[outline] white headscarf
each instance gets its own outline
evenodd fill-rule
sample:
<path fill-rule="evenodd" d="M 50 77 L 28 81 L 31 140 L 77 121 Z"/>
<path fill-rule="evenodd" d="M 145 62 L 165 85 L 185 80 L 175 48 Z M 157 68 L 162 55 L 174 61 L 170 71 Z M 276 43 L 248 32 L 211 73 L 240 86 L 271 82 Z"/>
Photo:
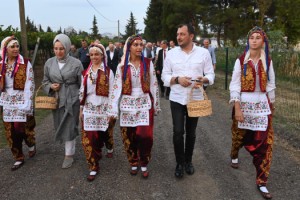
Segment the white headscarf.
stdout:
<path fill-rule="evenodd" d="M 13 36 L 9 36 L 5 38 L 1 41 L 0 56 L 1 57 L 3 56 L 3 52 L 5 48 L 6 46 L 6 48 L 11 46 L 15 44 L 15 42 L 18 46 L 19 44 L 19 43 L 17 39 Z"/>

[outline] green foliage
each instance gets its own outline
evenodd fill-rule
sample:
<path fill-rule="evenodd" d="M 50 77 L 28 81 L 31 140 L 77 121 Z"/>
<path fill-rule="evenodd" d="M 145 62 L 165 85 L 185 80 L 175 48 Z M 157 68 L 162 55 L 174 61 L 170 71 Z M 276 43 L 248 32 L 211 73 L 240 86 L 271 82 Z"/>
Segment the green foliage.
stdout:
<path fill-rule="evenodd" d="M 288 42 L 292 44 L 296 44 L 300 39 L 300 17 L 299 13 L 300 7 L 300 0 L 287 0 L 283 1 L 279 0 L 274 0 L 275 4 L 275 8 L 276 12 L 274 18 L 274 28 L 282 30 L 287 38 L 288 38 Z"/>
<path fill-rule="evenodd" d="M 146 26 L 144 32 L 144 37 L 147 41 L 151 41 L 154 42 L 161 39 L 160 34 L 161 36 L 162 26 L 161 22 L 162 6 L 162 0 L 151 0 L 146 13 L 146 18 L 144 18 L 144 22 Z"/>
<path fill-rule="evenodd" d="M 93 23 L 93 27 L 91 28 L 92 32 L 91 35 L 92 39 L 101 39 L 101 35 L 99 34 L 99 30 L 97 24 L 97 20 L 94 14 Z"/>
<path fill-rule="evenodd" d="M 188 1 L 174 0 L 151 0 L 148 8 L 147 15 L 145 19 L 145 36 L 152 39 L 163 38 L 169 40 L 175 40 L 177 25 L 183 23 L 192 22 L 196 30 L 196 34 L 202 37 L 207 37 L 213 34 L 216 38 L 220 47 L 221 40 L 230 46 L 239 46 L 239 40 L 244 38 L 247 33 L 253 26 L 257 25 L 262 27 L 267 31 L 281 31 L 287 37 L 290 44 L 296 44 L 300 38 L 300 17 L 299 13 L 300 7 L 300 0 L 289 0 L 285 1 L 277 0 L 242 0 L 238 1 L 234 0 L 192 0 Z M 154 16 L 160 16 L 159 20 Z M 197 29 L 200 26 L 201 30 Z"/>
<path fill-rule="evenodd" d="M 136 28 L 137 24 L 135 17 L 134 17 L 132 12 L 130 12 L 130 16 L 129 20 L 126 21 L 128 22 L 125 28 L 125 33 L 126 34 L 122 35 L 124 39 L 126 39 L 130 36 L 136 34 L 137 34 L 141 31 L 140 30 Z"/>

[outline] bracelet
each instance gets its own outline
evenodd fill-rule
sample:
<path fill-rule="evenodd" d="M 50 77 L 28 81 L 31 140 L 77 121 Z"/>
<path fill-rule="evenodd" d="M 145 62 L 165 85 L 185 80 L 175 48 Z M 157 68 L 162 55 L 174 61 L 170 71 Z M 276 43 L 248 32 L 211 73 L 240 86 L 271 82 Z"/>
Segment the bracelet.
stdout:
<path fill-rule="evenodd" d="M 178 82 L 179 77 L 178 75 L 175 79 L 175 83 L 178 84 L 179 84 L 179 80 Z"/>

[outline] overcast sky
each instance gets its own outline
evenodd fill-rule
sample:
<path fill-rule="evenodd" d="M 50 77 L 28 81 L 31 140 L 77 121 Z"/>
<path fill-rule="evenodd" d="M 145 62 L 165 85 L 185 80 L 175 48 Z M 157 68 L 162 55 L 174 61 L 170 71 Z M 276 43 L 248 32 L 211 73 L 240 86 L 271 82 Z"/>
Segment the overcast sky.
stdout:
<path fill-rule="evenodd" d="M 40 23 L 45 31 L 48 25 L 56 32 L 61 27 L 63 29 L 72 26 L 77 31 L 82 30 L 90 33 L 92 25 L 93 17 L 95 14 L 100 32 L 100 33 L 104 33 L 108 32 L 117 35 L 118 19 L 120 22 L 120 32 L 124 34 L 125 27 L 130 16 L 130 12 L 132 12 L 137 21 L 137 28 L 143 31 L 145 26 L 144 23 L 144 17 L 146 17 L 146 13 L 150 0 L 24 0 L 25 6 L 25 16 L 30 18 L 38 26 Z M 5 28 L 11 25 L 14 27 L 20 27 L 18 0 L 1 0 L 0 22 L 0 26 L 4 26 L 1 28 Z"/>

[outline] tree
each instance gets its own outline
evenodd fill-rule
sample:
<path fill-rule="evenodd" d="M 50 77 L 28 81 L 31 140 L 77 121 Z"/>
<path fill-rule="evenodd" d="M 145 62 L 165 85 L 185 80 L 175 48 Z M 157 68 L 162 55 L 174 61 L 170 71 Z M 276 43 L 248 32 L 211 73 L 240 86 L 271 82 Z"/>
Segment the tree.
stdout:
<path fill-rule="evenodd" d="M 199 5 L 198 0 L 180 1 L 182 0 L 164 0 L 163 3 L 162 24 L 162 28 L 161 37 L 168 40 L 176 40 L 176 34 L 178 25 L 183 23 L 187 24 L 189 23 L 193 25 L 195 29 L 195 37 L 200 34 L 199 24 L 198 19 L 196 16 L 198 12 L 200 4 Z"/>
<path fill-rule="evenodd" d="M 44 30 L 43 30 L 41 25 L 39 25 L 39 32 L 44 32 Z"/>
<path fill-rule="evenodd" d="M 299 13 L 300 5 L 300 0 L 285 0 L 287 1 L 274 0 L 275 4 L 275 10 L 276 8 L 274 19 L 274 27 L 272 27 L 276 30 L 282 30 L 287 37 L 287 41 L 292 44 L 296 44 L 300 39 L 300 17 Z"/>
<path fill-rule="evenodd" d="M 53 31 L 48 25 L 46 33 L 47 32 L 53 32 Z"/>
<path fill-rule="evenodd" d="M 137 29 L 136 25 L 137 27 L 137 23 L 135 17 L 134 17 L 132 12 L 131 11 L 129 20 L 126 21 L 128 22 L 127 25 L 125 27 L 125 33 L 126 34 L 122 35 L 124 39 L 126 39 L 130 36 L 136 34 L 138 34 L 140 30 L 138 29 Z"/>
<path fill-rule="evenodd" d="M 162 0 L 151 0 L 146 13 L 146 18 L 144 18 L 145 29 L 144 32 L 145 39 L 151 41 L 156 41 L 160 39 L 161 39 L 162 23 L 161 24 L 162 10 Z"/>
<path fill-rule="evenodd" d="M 259 26 L 262 27 L 264 26 L 265 18 L 265 16 L 272 3 L 272 1 L 260 0 L 256 0 L 256 3 L 259 10 Z"/>
<path fill-rule="evenodd" d="M 38 32 L 38 30 L 33 21 L 30 20 L 28 16 L 27 15 L 26 22 L 26 31 L 29 32 Z"/>
<path fill-rule="evenodd" d="M 94 14 L 93 23 L 93 27 L 90 29 L 92 30 L 91 37 L 93 37 L 93 39 L 101 39 L 101 35 L 99 34 L 99 30 L 97 25 L 97 21 L 95 16 Z"/>
<path fill-rule="evenodd" d="M 62 33 L 62 29 L 61 26 L 57 32 L 57 34 L 61 34 Z"/>

